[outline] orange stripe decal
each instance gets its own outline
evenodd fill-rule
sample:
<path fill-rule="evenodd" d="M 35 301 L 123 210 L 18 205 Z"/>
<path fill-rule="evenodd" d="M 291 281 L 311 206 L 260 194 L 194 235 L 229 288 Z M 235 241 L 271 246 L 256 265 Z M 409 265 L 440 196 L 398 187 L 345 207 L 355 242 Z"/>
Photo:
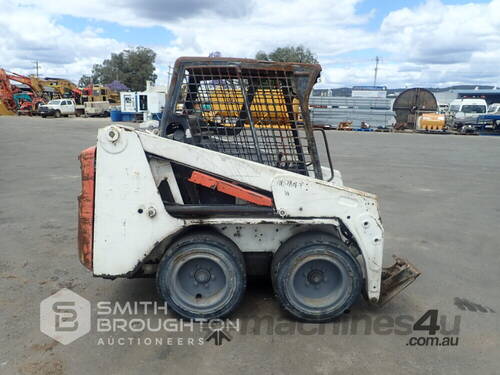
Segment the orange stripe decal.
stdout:
<path fill-rule="evenodd" d="M 273 206 L 273 199 L 264 195 L 242 187 L 232 183 L 224 181 L 209 175 L 197 171 L 193 171 L 191 176 L 188 181 L 233 196 L 257 205 L 271 207 Z"/>

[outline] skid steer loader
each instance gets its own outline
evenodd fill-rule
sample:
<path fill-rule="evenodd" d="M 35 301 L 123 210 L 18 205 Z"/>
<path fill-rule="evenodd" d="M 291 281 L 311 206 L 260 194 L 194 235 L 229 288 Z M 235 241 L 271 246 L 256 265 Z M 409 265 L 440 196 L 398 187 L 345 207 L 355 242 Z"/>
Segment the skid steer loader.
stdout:
<path fill-rule="evenodd" d="M 82 192 L 79 198 L 79 254 L 82 263 L 98 277 L 156 277 L 158 291 L 169 307 L 183 317 L 194 319 L 221 318 L 233 312 L 243 298 L 248 275 L 270 273 L 275 294 L 284 309 L 300 320 L 315 322 L 329 321 L 348 309 L 362 293 L 371 303 L 384 303 L 416 279 L 420 271 L 399 257 L 390 268 L 382 268 L 384 236 L 376 195 L 343 186 L 341 174 L 333 168 L 325 133 L 320 129 L 316 138 L 309 116 L 308 105 L 309 95 L 321 71 L 320 65 L 270 62 L 227 58 L 183 58 L 176 61 L 158 135 L 115 124 L 98 130 L 97 145 L 81 152 Z M 315 138 L 325 143 L 328 168 L 321 165 Z"/>

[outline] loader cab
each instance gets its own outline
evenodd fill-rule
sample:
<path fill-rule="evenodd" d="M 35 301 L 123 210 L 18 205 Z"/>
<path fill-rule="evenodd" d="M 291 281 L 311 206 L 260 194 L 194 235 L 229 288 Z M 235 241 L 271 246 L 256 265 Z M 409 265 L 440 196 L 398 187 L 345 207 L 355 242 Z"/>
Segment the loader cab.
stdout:
<path fill-rule="evenodd" d="M 320 165 L 314 132 L 309 116 L 308 105 L 309 94 L 321 71 L 320 65 L 265 62 L 254 60 L 240 60 L 228 58 L 179 58 L 175 65 L 160 128 L 160 135 L 256 162 L 323 179 L 323 170 Z M 326 136 L 322 139 L 326 142 Z"/>

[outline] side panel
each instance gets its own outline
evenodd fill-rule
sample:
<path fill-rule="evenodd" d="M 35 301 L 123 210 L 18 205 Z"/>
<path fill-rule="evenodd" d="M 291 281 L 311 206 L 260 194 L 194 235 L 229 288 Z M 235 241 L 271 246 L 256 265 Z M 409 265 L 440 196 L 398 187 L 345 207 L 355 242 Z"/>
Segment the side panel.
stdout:
<path fill-rule="evenodd" d="M 221 176 L 261 189 L 268 191 L 272 191 L 272 182 L 274 177 L 280 175 L 296 176 L 298 173 L 291 172 L 240 158 L 165 138 L 153 134 L 142 132 L 137 132 L 136 134 L 140 139 L 145 151 L 155 155 L 211 173 Z M 332 183 L 330 182 L 318 182 L 325 185 L 357 195 L 361 195 L 375 199 L 376 195 L 343 186 L 341 178 Z M 308 178 L 304 176 L 304 178 L 314 181 L 319 181 L 313 178 Z"/>
<path fill-rule="evenodd" d="M 295 235 L 310 230 L 320 230 L 328 233 L 337 234 L 336 225 L 339 223 L 332 219 L 329 224 L 327 219 L 323 224 L 312 224 L 306 221 L 301 224 L 285 224 L 283 220 L 275 223 L 259 224 L 257 220 L 253 220 L 252 224 L 218 224 L 214 226 L 218 231 L 233 241 L 243 252 L 252 252 L 256 253 L 263 252 L 269 252 L 274 253 L 286 240 Z"/>
<path fill-rule="evenodd" d="M 293 217 L 329 217 L 333 216 L 340 219 L 354 237 L 359 246 L 366 264 L 367 282 L 367 288 L 369 299 L 375 301 L 379 299 L 383 256 L 383 229 L 378 212 L 377 201 L 371 194 L 354 194 L 346 190 L 337 188 L 318 180 L 314 180 L 298 175 L 283 175 L 274 177 L 272 184 L 272 191 L 278 213 L 284 218 Z"/>
<path fill-rule="evenodd" d="M 112 126 L 99 130 L 98 136 L 96 166 L 94 245 L 94 274 L 100 276 L 109 276 L 126 275 L 133 271 L 141 260 L 153 249 L 155 245 L 178 230 L 183 226 L 183 221 L 171 217 L 166 212 L 152 175 L 150 167 L 141 144 L 135 133 L 127 132 Z"/>

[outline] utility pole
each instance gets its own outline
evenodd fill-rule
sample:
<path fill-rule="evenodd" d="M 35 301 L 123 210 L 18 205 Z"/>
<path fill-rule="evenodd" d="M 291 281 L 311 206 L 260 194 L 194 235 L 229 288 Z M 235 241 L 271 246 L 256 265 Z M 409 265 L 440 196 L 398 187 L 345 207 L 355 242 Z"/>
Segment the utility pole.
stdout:
<path fill-rule="evenodd" d="M 35 62 L 34 60 L 36 72 L 36 77 L 39 78 L 39 63 L 37 59 Z"/>
<path fill-rule="evenodd" d="M 168 80 L 167 82 L 167 86 L 169 86 L 172 74 L 173 68 L 173 66 L 169 65 L 168 67 L 167 80 Z"/>
<path fill-rule="evenodd" d="M 381 60 L 382 59 L 377 56 L 376 55 L 375 62 L 376 62 L 374 72 L 374 84 L 372 85 L 376 86 L 377 81 L 378 65 Z"/>

